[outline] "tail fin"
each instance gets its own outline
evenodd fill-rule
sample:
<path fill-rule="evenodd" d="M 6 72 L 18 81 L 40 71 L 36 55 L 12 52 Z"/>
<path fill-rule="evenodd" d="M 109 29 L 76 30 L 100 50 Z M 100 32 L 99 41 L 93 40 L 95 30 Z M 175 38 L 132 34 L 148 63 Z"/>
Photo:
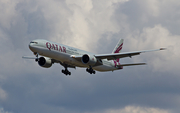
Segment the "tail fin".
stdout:
<path fill-rule="evenodd" d="M 120 53 L 123 45 L 123 41 L 125 40 L 121 39 L 120 39 L 113 51 L 112 53 Z"/>
<path fill-rule="evenodd" d="M 123 43 L 124 40 L 122 39 L 120 39 L 113 51 L 112 53 L 120 53 L 122 49 Z M 120 59 L 116 59 L 116 62 L 119 62 Z"/>

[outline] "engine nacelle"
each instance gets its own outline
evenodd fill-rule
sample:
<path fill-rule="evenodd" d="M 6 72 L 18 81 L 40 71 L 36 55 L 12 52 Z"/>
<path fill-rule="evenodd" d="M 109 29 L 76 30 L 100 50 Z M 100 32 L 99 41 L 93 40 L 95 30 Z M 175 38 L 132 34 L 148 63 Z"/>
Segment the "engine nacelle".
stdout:
<path fill-rule="evenodd" d="M 82 56 L 82 59 L 81 59 L 84 64 L 91 65 L 92 66 L 96 64 L 97 63 L 97 59 L 93 56 L 91 56 L 87 54 L 86 54 Z"/>
<path fill-rule="evenodd" d="M 41 57 L 38 59 L 38 63 L 41 67 L 48 68 L 52 66 L 52 60 L 49 58 L 45 57 Z"/>

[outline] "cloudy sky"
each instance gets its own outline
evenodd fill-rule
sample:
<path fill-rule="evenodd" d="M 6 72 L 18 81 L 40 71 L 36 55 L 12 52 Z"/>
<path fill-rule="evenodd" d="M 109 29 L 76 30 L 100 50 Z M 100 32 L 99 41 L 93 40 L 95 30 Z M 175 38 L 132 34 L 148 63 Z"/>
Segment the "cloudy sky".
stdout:
<path fill-rule="evenodd" d="M 0 78 L 0 113 L 90 113 L 180 113 L 180 67 L 179 63 L 180 53 L 180 1 L 178 0 L 0 0 Z M 111 72 L 97 72 L 95 76 L 87 73 L 84 68 L 70 69 L 72 76 L 66 76 L 60 72 L 64 68 L 58 64 L 54 64 L 51 68 L 47 69 L 42 68 L 33 60 L 26 60 L 22 59 L 22 55 L 33 55 L 28 47 L 29 41 L 40 38 L 53 41 L 82 49 L 96 53 L 111 53 L 119 39 L 123 37 L 124 41 L 123 52 L 139 50 L 154 49 L 162 47 L 169 48 L 165 51 L 148 53 L 130 58 L 121 59 L 121 63 L 146 62 L 147 66 L 124 67 L 123 70 Z"/>

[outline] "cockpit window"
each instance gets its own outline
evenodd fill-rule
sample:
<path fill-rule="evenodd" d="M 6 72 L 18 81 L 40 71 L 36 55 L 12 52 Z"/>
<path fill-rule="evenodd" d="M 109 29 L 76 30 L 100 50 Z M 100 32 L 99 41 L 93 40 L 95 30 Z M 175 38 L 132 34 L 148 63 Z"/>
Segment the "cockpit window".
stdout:
<path fill-rule="evenodd" d="M 30 43 L 33 43 L 38 44 L 38 42 L 31 41 Z"/>

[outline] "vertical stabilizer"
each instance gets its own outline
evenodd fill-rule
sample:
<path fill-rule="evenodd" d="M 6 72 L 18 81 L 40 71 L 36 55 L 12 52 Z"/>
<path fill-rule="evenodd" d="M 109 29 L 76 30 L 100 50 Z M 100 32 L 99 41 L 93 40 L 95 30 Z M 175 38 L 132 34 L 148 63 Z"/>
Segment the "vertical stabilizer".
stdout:
<path fill-rule="evenodd" d="M 122 39 L 120 39 L 113 51 L 112 53 L 120 53 L 122 49 L 123 43 L 124 40 Z"/>
<path fill-rule="evenodd" d="M 121 38 L 115 47 L 112 53 L 120 53 L 122 49 L 123 45 L 123 41 L 125 40 L 122 39 Z M 115 61 L 114 59 L 114 62 L 118 62 L 118 64 L 120 59 L 116 59 Z"/>

